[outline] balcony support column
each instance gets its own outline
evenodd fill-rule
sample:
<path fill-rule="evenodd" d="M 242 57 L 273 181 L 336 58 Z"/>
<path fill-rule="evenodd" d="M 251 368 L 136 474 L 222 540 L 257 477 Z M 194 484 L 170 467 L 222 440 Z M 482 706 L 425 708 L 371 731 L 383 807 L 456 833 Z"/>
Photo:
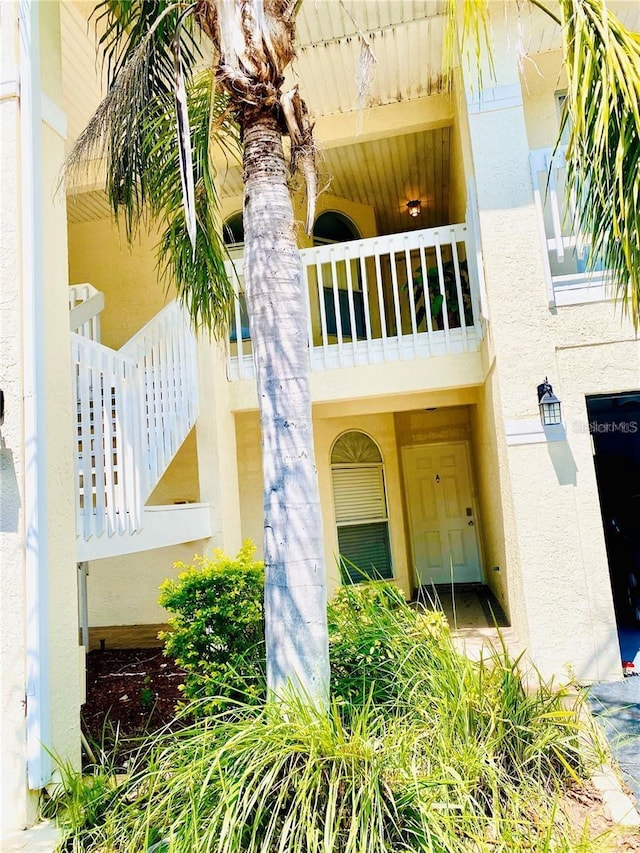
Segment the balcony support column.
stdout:
<path fill-rule="evenodd" d="M 490 324 L 487 361 L 492 367 L 485 384 L 483 404 L 479 408 L 479 428 L 488 438 L 489 450 L 479 464 L 485 515 L 496 519 L 487 561 L 500 569 L 488 579 L 499 586 L 508 603 L 512 623 L 543 675 L 566 675 L 568 665 L 580 679 L 612 678 L 620 661 L 602 531 L 585 524 L 585 519 L 598 517 L 598 497 L 587 435 L 566 432 L 562 441 L 518 444 L 509 437 L 537 415 L 536 385 L 546 376 L 553 377 L 555 391 L 564 401 L 571 388 L 563 386 L 563 319 L 549 309 L 544 259 L 529 163 L 529 146 L 516 46 L 516 10 L 501 8 L 491 23 L 495 52 L 495 79 L 480 93 L 477 80 L 464 79 L 470 149 L 477 192 L 478 216 Z"/>

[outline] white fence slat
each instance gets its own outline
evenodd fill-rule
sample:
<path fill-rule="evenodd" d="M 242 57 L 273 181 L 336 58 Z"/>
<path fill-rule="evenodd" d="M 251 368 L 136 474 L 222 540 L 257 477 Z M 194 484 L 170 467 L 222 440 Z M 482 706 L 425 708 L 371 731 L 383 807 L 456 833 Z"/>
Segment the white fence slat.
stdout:
<path fill-rule="evenodd" d="M 384 294 L 382 285 L 381 254 L 376 245 L 374 248 L 374 259 L 376 274 L 376 281 L 381 328 L 381 336 L 383 348 L 383 352 L 386 360 L 388 350 L 387 346 L 388 332 L 386 317 L 386 311 L 384 301 Z"/>
<path fill-rule="evenodd" d="M 442 316 L 444 331 L 446 350 L 450 350 L 450 333 L 448 315 L 448 305 L 445 285 L 441 246 L 440 241 L 440 232 L 437 232 L 437 239 L 435 245 L 436 256 L 438 277 L 440 292 L 442 296 Z"/>
<path fill-rule="evenodd" d="M 460 268 L 457 245 L 454 232 L 452 234 L 451 247 L 456 289 L 456 293 L 458 305 L 458 311 L 460 319 L 460 325 L 464 350 L 467 351 L 469 342 L 468 341 L 466 320 L 465 313 L 465 305 L 462 290 L 461 272 Z"/>
<path fill-rule="evenodd" d="M 359 260 L 360 266 L 360 273 L 363 298 L 364 313 L 368 360 L 371 361 L 372 343 L 371 317 L 368 294 L 368 278 L 366 266 L 366 261 L 364 256 L 360 256 Z"/>
<path fill-rule="evenodd" d="M 351 342 L 355 361 L 357 356 L 358 338 L 358 333 L 355 310 L 353 285 L 351 263 L 347 246 L 345 249 L 345 264 L 347 287 L 348 308 L 351 332 Z"/>
<path fill-rule="evenodd" d="M 413 271 L 411 265 L 411 249 L 405 244 L 405 266 L 407 282 L 407 288 L 410 310 L 410 315 L 411 331 L 413 339 L 413 345 L 414 355 L 417 354 L 418 348 L 417 324 L 413 278 Z"/>
<path fill-rule="evenodd" d="M 399 340 L 402 335 L 402 322 L 400 306 L 397 273 L 396 256 L 396 252 L 392 249 L 389 254 L 389 259 L 391 271 L 392 289 L 393 300 L 396 329 L 396 336 Z"/>
<path fill-rule="evenodd" d="M 426 252 L 424 239 L 420 239 L 419 245 L 420 263 L 421 277 L 423 292 L 423 297 L 425 309 L 425 315 L 427 330 L 428 353 L 431 354 L 433 347 L 433 322 L 432 318 L 430 297 L 428 277 L 428 268 L 426 258 Z"/>
<path fill-rule="evenodd" d="M 320 263 L 317 259 L 318 256 L 316 252 L 316 264 L 315 262 L 317 287 L 321 322 L 321 336 L 324 360 L 325 368 L 328 363 L 328 336 L 327 327 L 326 308 L 324 298 L 324 291 L 322 267 Z"/>
<path fill-rule="evenodd" d="M 549 162 L 548 185 L 548 190 L 553 232 L 557 257 L 559 262 L 564 261 L 564 242 L 562 232 L 561 216 L 559 207 L 556 178 L 557 169 L 553 160 Z"/>

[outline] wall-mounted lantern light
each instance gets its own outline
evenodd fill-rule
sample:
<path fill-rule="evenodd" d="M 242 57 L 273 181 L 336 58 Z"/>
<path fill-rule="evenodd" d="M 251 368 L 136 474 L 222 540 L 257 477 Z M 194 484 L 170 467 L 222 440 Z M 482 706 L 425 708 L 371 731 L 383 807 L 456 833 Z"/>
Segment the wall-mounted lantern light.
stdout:
<path fill-rule="evenodd" d="M 561 424 L 561 402 L 555 395 L 551 386 L 546 376 L 544 381 L 537 388 L 540 416 L 543 426 L 548 426 Z"/>
<path fill-rule="evenodd" d="M 410 216 L 414 218 L 420 215 L 421 211 L 421 203 L 420 199 L 415 199 L 407 202 L 407 208 Z"/>

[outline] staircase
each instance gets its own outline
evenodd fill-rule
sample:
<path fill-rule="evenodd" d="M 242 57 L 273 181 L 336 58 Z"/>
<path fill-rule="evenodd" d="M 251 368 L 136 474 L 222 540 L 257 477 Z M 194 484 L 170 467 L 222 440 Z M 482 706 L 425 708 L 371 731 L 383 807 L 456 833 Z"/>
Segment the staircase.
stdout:
<path fill-rule="evenodd" d="M 100 343 L 99 313 L 104 305 L 103 295 L 89 285 L 70 286 L 70 312 L 73 377 L 77 400 L 76 505 L 78 559 L 83 561 L 187 541 L 208 535 L 208 514 L 203 504 L 165 507 L 145 507 L 145 503 L 193 426 L 198 414 L 196 344 L 187 316 L 176 302 L 171 302 L 117 352 Z M 185 510 L 199 509 L 198 519 L 185 520 Z M 152 517 L 152 536 L 144 535 Z M 158 516 L 164 509 L 167 519 Z"/>

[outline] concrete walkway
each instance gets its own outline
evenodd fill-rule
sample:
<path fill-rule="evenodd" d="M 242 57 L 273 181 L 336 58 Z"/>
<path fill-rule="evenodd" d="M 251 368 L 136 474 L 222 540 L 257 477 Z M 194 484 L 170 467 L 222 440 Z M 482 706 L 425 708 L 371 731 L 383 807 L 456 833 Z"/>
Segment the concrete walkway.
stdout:
<path fill-rule="evenodd" d="M 632 676 L 618 682 L 596 684 L 590 688 L 587 699 L 590 710 L 602 727 L 625 782 L 635 795 L 636 802 L 640 804 L 640 676 Z"/>

